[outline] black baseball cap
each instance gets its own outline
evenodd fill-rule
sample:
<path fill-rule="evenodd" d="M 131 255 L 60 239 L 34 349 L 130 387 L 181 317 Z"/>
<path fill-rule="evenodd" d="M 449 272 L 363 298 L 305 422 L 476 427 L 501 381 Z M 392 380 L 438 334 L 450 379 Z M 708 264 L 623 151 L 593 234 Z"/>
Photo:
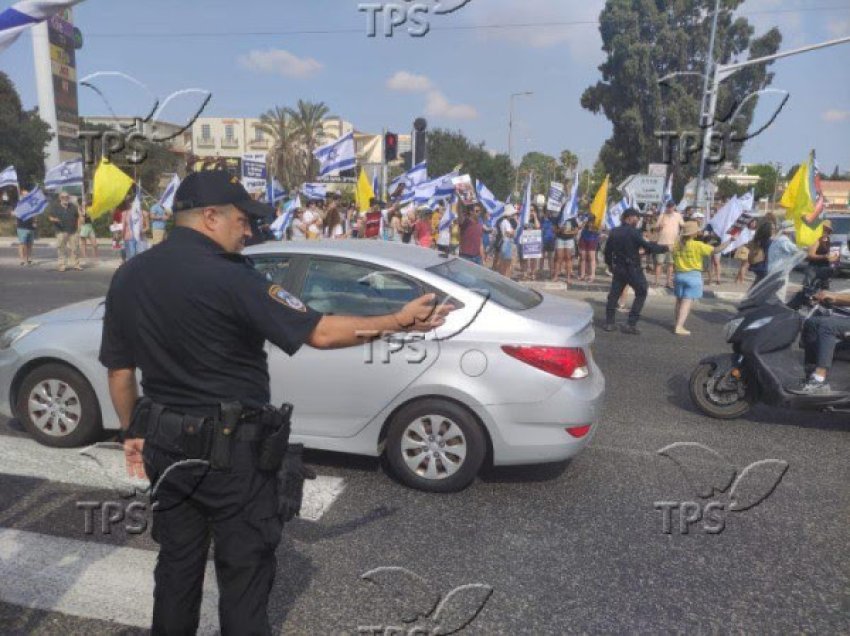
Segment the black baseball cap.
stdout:
<path fill-rule="evenodd" d="M 175 194 L 173 212 L 177 212 L 206 207 L 232 204 L 240 210 L 252 217 L 264 218 L 274 215 L 274 211 L 269 205 L 253 200 L 238 178 L 223 170 L 193 172 L 182 181 Z"/>

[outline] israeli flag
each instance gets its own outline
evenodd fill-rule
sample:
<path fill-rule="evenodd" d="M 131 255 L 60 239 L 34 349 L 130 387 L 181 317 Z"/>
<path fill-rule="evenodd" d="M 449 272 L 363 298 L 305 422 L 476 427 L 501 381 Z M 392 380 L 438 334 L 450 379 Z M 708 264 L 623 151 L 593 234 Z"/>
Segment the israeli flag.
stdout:
<path fill-rule="evenodd" d="M 19 188 L 18 179 L 15 167 L 13 166 L 9 166 L 0 173 L 0 188 L 11 187 Z"/>
<path fill-rule="evenodd" d="M 23 31 L 76 4 L 82 0 L 26 0 L 17 3 L 0 14 L 0 53 L 17 40 Z"/>
<path fill-rule="evenodd" d="M 445 210 L 442 216 L 438 226 L 439 231 L 442 232 L 449 229 L 456 218 L 456 215 L 453 210 L 454 199 L 451 199 L 446 202 Z"/>
<path fill-rule="evenodd" d="M 620 202 L 617 203 L 610 207 L 607 212 L 604 221 L 604 228 L 610 230 L 620 226 L 622 214 L 629 208 L 633 207 L 633 202 L 629 195 L 624 195 Z"/>
<path fill-rule="evenodd" d="M 504 204 L 499 202 L 494 195 L 486 186 L 482 181 L 478 180 L 476 184 L 476 191 L 479 202 L 482 204 L 489 214 L 495 214 L 504 209 Z"/>
<path fill-rule="evenodd" d="M 387 189 L 390 196 L 395 195 L 401 185 L 404 187 L 404 197 L 417 186 L 428 181 L 427 168 L 427 160 L 415 166 L 409 171 L 401 175 L 392 181 Z"/>
<path fill-rule="evenodd" d="M 453 178 L 460 176 L 458 171 L 454 171 L 434 180 L 435 186 L 435 197 L 440 198 L 445 198 L 452 197 L 455 193 L 455 187 L 453 182 Z"/>
<path fill-rule="evenodd" d="M 83 182 L 83 164 L 81 159 L 63 162 L 46 172 L 44 185 L 45 189 L 49 191 L 66 186 L 81 186 Z"/>
<path fill-rule="evenodd" d="M 14 214 L 19 220 L 24 221 L 28 220 L 44 212 L 48 204 L 48 199 L 39 187 L 21 199 L 15 209 Z"/>
<path fill-rule="evenodd" d="M 265 196 L 266 198 L 266 202 L 270 204 L 275 205 L 286 197 L 286 191 L 276 178 L 271 180 L 267 181 L 267 187 Z"/>
<path fill-rule="evenodd" d="M 575 218 L 578 214 L 579 200 L 578 194 L 579 184 L 579 174 L 577 170 L 576 173 L 570 195 L 569 199 L 562 210 L 558 220 L 558 225 L 561 226 L 568 220 Z"/>
<path fill-rule="evenodd" d="M 671 172 L 666 183 L 664 194 L 662 200 L 662 208 L 668 204 L 669 202 L 673 202 L 672 186 L 673 184 L 673 173 Z"/>
<path fill-rule="evenodd" d="M 305 183 L 302 187 L 302 193 L 310 200 L 325 200 L 327 196 L 327 185 L 322 183 Z"/>
<path fill-rule="evenodd" d="M 527 182 L 519 216 L 518 226 L 515 234 L 514 241 L 517 245 L 520 245 L 520 240 L 524 232 L 525 225 L 529 222 L 530 211 L 532 203 L 532 189 L 533 173 L 530 173 Z"/>
<path fill-rule="evenodd" d="M 324 176 L 346 170 L 354 169 L 356 165 L 356 158 L 354 137 L 354 133 L 351 132 L 336 141 L 321 147 L 314 151 L 314 155 L 320 164 L 319 176 Z"/>
<path fill-rule="evenodd" d="M 290 200 L 284 205 L 282 214 L 270 225 L 270 229 L 273 233 L 277 240 L 282 240 L 286 232 L 294 217 L 294 211 L 302 206 L 300 195 L 296 195 L 296 198 Z"/>
<path fill-rule="evenodd" d="M 171 210 L 173 208 L 174 198 L 181 181 L 179 177 L 176 173 L 172 178 L 159 200 L 159 205 L 165 209 Z"/>

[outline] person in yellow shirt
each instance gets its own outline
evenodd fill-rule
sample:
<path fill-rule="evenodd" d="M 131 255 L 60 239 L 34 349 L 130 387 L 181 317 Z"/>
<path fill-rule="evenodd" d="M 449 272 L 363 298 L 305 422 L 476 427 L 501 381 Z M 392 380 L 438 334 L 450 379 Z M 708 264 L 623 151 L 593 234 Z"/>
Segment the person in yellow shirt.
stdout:
<path fill-rule="evenodd" d="M 674 334 L 684 336 L 689 336 L 691 332 L 685 329 L 684 325 L 695 301 L 703 297 L 703 259 L 723 251 L 732 241 L 714 247 L 697 239 L 701 231 L 699 223 L 695 221 L 686 221 L 683 227 L 681 238 L 672 251 L 673 264 L 675 272 L 674 289 L 676 297 Z"/>

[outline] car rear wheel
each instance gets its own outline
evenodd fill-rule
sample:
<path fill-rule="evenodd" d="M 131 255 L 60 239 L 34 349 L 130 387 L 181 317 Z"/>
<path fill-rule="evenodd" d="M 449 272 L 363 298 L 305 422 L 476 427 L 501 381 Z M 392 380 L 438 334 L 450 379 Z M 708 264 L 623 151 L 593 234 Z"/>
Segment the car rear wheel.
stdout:
<path fill-rule="evenodd" d="M 31 370 L 21 383 L 17 396 L 16 411 L 28 432 L 40 443 L 50 446 L 67 448 L 81 446 L 94 441 L 102 432 L 100 409 L 94 391 L 84 377 L 77 371 L 63 364 L 48 363 Z"/>
<path fill-rule="evenodd" d="M 386 440 L 386 458 L 396 477 L 404 483 L 416 489 L 433 492 L 455 492 L 468 486 L 475 478 L 485 459 L 487 445 L 485 435 L 480 425 L 468 411 L 455 403 L 434 398 L 428 398 L 405 406 L 392 418 Z"/>

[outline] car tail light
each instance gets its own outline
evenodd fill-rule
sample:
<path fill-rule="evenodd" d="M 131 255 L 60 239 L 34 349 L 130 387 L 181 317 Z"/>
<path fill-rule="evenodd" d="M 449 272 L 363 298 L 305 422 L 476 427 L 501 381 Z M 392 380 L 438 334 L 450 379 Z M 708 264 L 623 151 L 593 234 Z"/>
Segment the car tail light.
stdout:
<path fill-rule="evenodd" d="M 509 355 L 541 370 L 559 377 L 570 379 L 579 379 L 587 377 L 589 373 L 586 356 L 582 348 L 569 348 L 534 346 L 502 346 L 502 350 Z"/>
<path fill-rule="evenodd" d="M 583 425 L 581 426 L 571 427 L 565 429 L 570 435 L 576 438 L 581 438 L 585 436 L 591 430 L 591 425 Z"/>

